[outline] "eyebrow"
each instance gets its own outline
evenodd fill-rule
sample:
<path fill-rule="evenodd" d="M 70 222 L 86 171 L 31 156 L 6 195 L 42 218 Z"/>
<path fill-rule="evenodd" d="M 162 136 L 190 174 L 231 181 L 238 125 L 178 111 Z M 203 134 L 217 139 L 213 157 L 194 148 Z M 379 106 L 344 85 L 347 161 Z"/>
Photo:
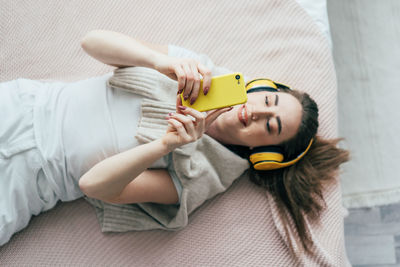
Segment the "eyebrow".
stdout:
<path fill-rule="evenodd" d="M 281 120 L 279 116 L 276 117 L 276 118 L 278 125 L 278 135 L 280 135 L 282 128 Z"/>
<path fill-rule="evenodd" d="M 281 120 L 279 116 L 277 116 L 276 119 L 277 119 L 278 127 L 278 135 L 280 135 L 282 129 L 282 125 Z M 276 98 L 275 99 L 275 105 L 278 105 L 279 99 L 279 98 L 278 94 L 275 94 Z"/>

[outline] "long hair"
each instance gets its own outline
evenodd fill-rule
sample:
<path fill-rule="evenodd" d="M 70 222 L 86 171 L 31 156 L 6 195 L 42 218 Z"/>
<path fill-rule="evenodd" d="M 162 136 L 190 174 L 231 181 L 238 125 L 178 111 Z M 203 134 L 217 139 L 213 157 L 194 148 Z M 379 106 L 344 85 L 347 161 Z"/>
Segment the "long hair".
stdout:
<path fill-rule="evenodd" d="M 314 138 L 314 141 L 306 155 L 298 162 L 291 166 L 281 169 L 266 171 L 259 171 L 251 167 L 249 174 L 250 181 L 259 186 L 266 189 L 276 201 L 280 216 L 283 220 L 285 232 L 288 236 L 288 227 L 290 224 L 290 219 L 285 211 L 287 211 L 293 220 L 301 242 L 299 247 L 303 247 L 304 251 L 312 255 L 312 240 L 306 228 L 304 215 L 313 220 L 317 220 L 326 206 L 323 196 L 323 185 L 326 183 L 336 179 L 336 171 L 341 164 L 349 160 L 349 152 L 337 147 L 338 142 L 342 139 L 336 139 L 328 140 L 316 135 L 318 127 L 318 107 L 314 100 L 306 93 L 300 92 L 296 90 L 282 89 L 281 91 L 292 95 L 297 98 L 303 107 L 301 123 L 297 133 L 294 137 L 280 144 L 283 149 L 285 161 L 290 160 L 294 158 L 306 149 L 311 139 Z M 251 151 L 248 147 L 235 145 L 227 145 L 228 148 L 240 156 L 248 159 Z M 289 242 L 289 249 L 294 255 L 294 249 Z"/>

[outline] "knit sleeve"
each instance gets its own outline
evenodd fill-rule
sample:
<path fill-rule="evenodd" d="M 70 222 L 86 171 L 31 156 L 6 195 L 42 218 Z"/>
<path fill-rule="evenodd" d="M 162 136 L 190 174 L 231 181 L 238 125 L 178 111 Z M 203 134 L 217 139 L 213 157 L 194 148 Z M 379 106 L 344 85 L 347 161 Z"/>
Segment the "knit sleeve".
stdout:
<path fill-rule="evenodd" d="M 177 175 L 174 168 L 172 161 L 172 153 L 169 153 L 166 158 L 167 166 L 167 170 L 174 184 L 178 194 L 178 199 L 179 197 L 178 203 L 175 205 L 180 205 L 182 192 L 183 188 L 182 184 Z"/>

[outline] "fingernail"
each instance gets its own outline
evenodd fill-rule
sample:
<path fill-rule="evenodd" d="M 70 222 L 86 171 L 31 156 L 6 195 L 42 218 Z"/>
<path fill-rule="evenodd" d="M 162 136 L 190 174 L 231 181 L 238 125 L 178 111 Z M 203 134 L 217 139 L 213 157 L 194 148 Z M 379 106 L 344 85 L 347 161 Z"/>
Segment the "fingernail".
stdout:
<path fill-rule="evenodd" d="M 204 95 L 207 95 L 209 90 L 209 87 L 205 87 L 204 90 Z"/>
<path fill-rule="evenodd" d="M 178 107 L 183 110 L 185 110 L 187 107 L 179 105 Z"/>
<path fill-rule="evenodd" d="M 184 96 L 184 100 L 187 100 L 189 97 L 190 96 Z"/>
<path fill-rule="evenodd" d="M 233 109 L 233 107 L 231 107 L 227 110 L 229 111 Z"/>
<path fill-rule="evenodd" d="M 191 99 L 190 102 L 190 103 L 192 106 L 195 101 L 195 99 Z"/>
<path fill-rule="evenodd" d="M 171 112 L 167 114 L 170 116 L 172 116 L 174 114 Z"/>
<path fill-rule="evenodd" d="M 171 118 L 168 116 L 166 116 L 165 119 L 168 120 Z"/>

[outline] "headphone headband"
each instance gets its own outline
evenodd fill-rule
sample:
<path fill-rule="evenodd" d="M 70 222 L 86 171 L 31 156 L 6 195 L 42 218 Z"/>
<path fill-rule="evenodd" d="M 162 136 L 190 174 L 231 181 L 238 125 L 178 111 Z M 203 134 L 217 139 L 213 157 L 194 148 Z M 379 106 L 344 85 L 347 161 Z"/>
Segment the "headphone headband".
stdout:
<path fill-rule="evenodd" d="M 268 147 L 265 147 L 265 152 L 253 153 L 250 156 L 250 161 L 252 162 L 253 166 L 256 170 L 271 170 L 278 169 L 286 167 L 293 165 L 299 161 L 309 150 L 312 144 L 314 139 L 312 138 L 309 143 L 306 149 L 294 159 L 286 162 L 283 162 L 284 157 L 283 154 L 276 153 L 268 151 Z"/>
<path fill-rule="evenodd" d="M 250 93 L 262 91 L 269 91 L 274 92 L 278 91 L 277 89 L 265 86 L 261 86 L 259 87 L 258 87 L 247 90 L 247 93 Z"/>
<path fill-rule="evenodd" d="M 295 158 L 289 161 L 283 162 L 284 158 L 283 152 L 281 146 L 263 146 L 254 148 L 250 154 L 249 159 L 253 166 L 257 170 L 272 170 L 287 167 L 292 165 L 298 162 L 307 153 L 311 146 L 313 142 L 313 137 L 309 143 L 306 149 Z M 291 89 L 290 87 L 284 84 L 275 82 L 269 79 L 265 78 L 260 78 L 249 81 L 246 85 L 246 89 L 247 93 L 250 93 L 262 91 L 279 91 L 279 89 Z"/>

